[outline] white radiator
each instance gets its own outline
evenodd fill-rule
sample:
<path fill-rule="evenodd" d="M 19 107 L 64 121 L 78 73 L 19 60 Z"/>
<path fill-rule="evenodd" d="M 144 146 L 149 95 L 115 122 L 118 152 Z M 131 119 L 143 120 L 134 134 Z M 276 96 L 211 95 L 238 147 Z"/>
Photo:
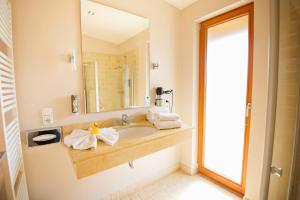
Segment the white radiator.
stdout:
<path fill-rule="evenodd" d="M 13 54 L 12 45 L 11 8 L 9 0 L 0 0 L 0 107 L 1 113 L 0 121 L 2 129 L 0 132 L 2 132 L 5 143 L 5 149 L 7 153 L 8 166 L 11 185 L 11 193 L 13 199 L 22 200 L 29 200 L 28 196 L 26 180 L 24 168 L 23 163 L 22 148 L 21 144 L 18 117 L 16 97 L 15 80 L 14 75 Z"/>
<path fill-rule="evenodd" d="M 12 31 L 11 24 L 12 26 L 11 17 L 11 13 L 10 2 L 9 4 L 8 0 L 0 0 L 0 37 L 5 44 L 9 47 L 11 48 L 12 46 Z"/>

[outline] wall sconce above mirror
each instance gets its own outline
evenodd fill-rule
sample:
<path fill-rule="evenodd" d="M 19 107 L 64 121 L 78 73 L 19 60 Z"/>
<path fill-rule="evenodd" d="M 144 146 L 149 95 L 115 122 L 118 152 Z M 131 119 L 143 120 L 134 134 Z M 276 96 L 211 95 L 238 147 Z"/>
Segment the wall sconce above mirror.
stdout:
<path fill-rule="evenodd" d="M 85 111 L 89 113 L 123 109 L 140 107 L 144 107 L 144 101 L 149 95 L 149 20 L 145 18 L 138 16 L 88 0 L 81 0 L 81 24 L 82 46 L 82 60 L 84 87 L 85 107 Z"/>

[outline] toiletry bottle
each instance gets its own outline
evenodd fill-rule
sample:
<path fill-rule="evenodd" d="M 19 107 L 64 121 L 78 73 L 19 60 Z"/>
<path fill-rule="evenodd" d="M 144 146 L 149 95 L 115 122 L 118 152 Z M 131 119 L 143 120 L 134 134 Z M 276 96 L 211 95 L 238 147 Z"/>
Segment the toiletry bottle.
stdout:
<path fill-rule="evenodd" d="M 144 106 L 149 107 L 150 106 L 150 102 L 151 100 L 150 96 L 146 95 L 144 99 Z"/>

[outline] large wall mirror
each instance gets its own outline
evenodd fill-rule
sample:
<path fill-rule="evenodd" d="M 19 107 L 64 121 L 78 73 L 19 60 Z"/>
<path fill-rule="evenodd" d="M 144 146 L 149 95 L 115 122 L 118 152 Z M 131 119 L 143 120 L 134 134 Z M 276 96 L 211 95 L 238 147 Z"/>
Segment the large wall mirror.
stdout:
<path fill-rule="evenodd" d="M 84 82 L 85 110 L 88 113 L 139 107 L 144 106 L 144 100 L 149 94 L 149 20 L 145 18 L 138 16 L 106 6 L 90 0 L 81 0 L 81 17 L 82 51 L 83 78 Z"/>

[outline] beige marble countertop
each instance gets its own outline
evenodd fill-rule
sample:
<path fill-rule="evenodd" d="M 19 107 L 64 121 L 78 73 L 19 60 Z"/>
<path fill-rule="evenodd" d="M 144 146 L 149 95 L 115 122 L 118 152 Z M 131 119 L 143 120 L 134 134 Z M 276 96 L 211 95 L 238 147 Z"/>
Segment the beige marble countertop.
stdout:
<path fill-rule="evenodd" d="M 189 126 L 184 124 L 181 128 L 170 129 L 166 130 L 159 130 L 156 132 L 150 135 L 143 137 L 131 139 L 128 139 L 122 138 L 113 146 L 108 145 L 101 141 L 98 141 L 97 147 L 96 149 L 82 150 L 75 150 L 70 148 L 70 155 L 72 159 L 73 163 L 75 163 L 83 161 L 92 158 L 96 156 L 99 156 L 111 153 L 122 149 L 140 144 L 150 141 L 165 137 L 171 135 L 187 130 L 191 129 L 193 128 Z M 137 123 L 133 123 L 127 126 L 115 126 L 116 129 L 119 130 L 131 127 L 154 127 L 152 124 L 147 121 L 141 121 Z M 66 135 L 68 134 L 63 134 Z"/>
<path fill-rule="evenodd" d="M 76 150 L 67 147 L 78 179 L 83 178 L 125 163 L 146 156 L 150 154 L 175 145 L 180 143 L 192 137 L 192 127 L 185 124 L 183 124 L 181 128 L 162 130 L 158 130 L 154 133 L 143 137 L 131 138 L 120 138 L 116 144 L 112 146 L 108 145 L 103 142 L 98 140 L 96 149 L 80 150 Z M 152 124 L 145 119 L 145 115 L 138 116 L 134 116 L 129 126 L 119 126 L 121 120 L 114 119 L 98 122 L 100 128 L 107 127 L 113 127 L 118 130 L 135 127 L 151 127 L 155 128 Z M 64 137 L 69 134 L 75 129 L 81 129 L 86 130 L 90 127 L 91 123 L 82 123 L 80 124 L 75 124 L 62 127 Z"/>

